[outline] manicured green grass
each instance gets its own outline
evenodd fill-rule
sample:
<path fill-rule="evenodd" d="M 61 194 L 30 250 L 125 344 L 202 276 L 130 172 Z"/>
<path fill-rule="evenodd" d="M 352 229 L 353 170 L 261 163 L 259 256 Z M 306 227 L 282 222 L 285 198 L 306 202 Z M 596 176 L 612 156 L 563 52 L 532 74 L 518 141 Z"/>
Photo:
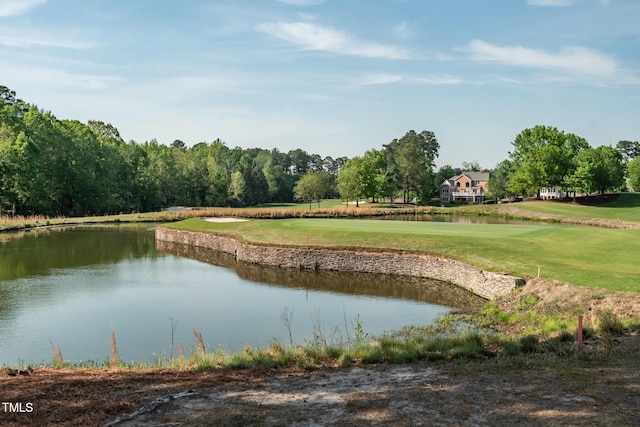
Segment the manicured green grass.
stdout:
<path fill-rule="evenodd" d="M 228 234 L 245 241 L 267 244 L 307 246 L 307 238 L 310 246 L 334 247 L 360 247 L 414 251 L 453 259 L 491 271 L 501 271 L 522 277 L 535 276 L 540 265 L 543 277 L 579 285 L 616 290 L 640 291 L 640 265 L 637 261 L 640 250 L 640 230 L 628 230 L 549 224 L 532 225 L 508 224 L 476 224 L 363 220 L 306 218 L 274 220 L 255 220 L 237 223 L 211 223 L 195 218 L 167 226 L 171 227 Z"/>
<path fill-rule="evenodd" d="M 284 202 L 280 203 L 265 203 L 256 207 L 259 208 L 270 208 L 275 209 L 279 208 L 296 209 L 309 209 L 309 202 L 301 202 L 289 203 Z M 332 208 L 345 205 L 340 199 L 327 199 L 320 202 L 319 207 L 317 202 L 311 203 L 311 209 L 318 208 L 324 208 L 322 209 Z"/>
<path fill-rule="evenodd" d="M 586 206 L 574 204 L 544 201 L 529 201 L 517 204 L 518 209 L 539 213 L 555 215 L 559 215 L 572 218 L 589 218 L 630 221 L 635 222 L 640 222 L 640 193 L 622 193 L 616 200 L 610 203 L 599 206 Z"/>

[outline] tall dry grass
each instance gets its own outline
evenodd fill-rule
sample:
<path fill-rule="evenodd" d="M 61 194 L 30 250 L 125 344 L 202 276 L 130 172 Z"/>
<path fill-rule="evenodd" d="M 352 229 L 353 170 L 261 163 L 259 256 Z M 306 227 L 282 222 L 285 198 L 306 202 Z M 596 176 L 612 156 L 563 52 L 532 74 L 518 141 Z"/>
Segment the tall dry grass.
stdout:
<path fill-rule="evenodd" d="M 64 364 L 64 361 L 60 348 L 56 345 L 50 340 L 50 342 L 53 348 L 53 366 L 58 369 L 63 368 Z"/>
<path fill-rule="evenodd" d="M 204 341 L 200 332 L 192 328 L 192 332 L 197 343 L 199 351 L 203 354 L 206 354 L 206 347 Z"/>
<path fill-rule="evenodd" d="M 117 348 L 115 334 L 115 332 L 112 328 L 111 333 L 111 363 L 112 367 L 117 367 L 119 364 L 119 358 Z"/>
<path fill-rule="evenodd" d="M 207 208 L 171 213 L 165 213 L 168 215 L 160 215 L 160 217 L 173 220 L 207 216 L 208 217 L 236 217 L 262 219 L 305 218 L 310 217 L 356 217 L 379 216 L 413 213 L 416 212 L 416 208 L 412 207 L 408 209 L 395 209 L 370 207 L 339 206 L 330 208 L 318 208 L 310 210 L 306 210 L 291 208 Z M 419 214 L 431 212 L 431 208 L 427 207 L 422 207 L 417 209 Z"/>
<path fill-rule="evenodd" d="M 357 207 L 353 206 L 338 206 L 329 208 L 315 208 L 310 210 L 291 207 L 292 208 L 197 208 L 190 210 L 171 212 L 164 211 L 158 212 L 138 213 L 84 217 L 49 217 L 40 215 L 28 216 L 0 216 L 0 231 L 19 230 L 56 225 L 72 225 L 106 223 L 137 222 L 171 222 L 196 217 L 236 217 L 260 219 L 311 218 L 315 217 L 326 218 L 350 218 L 404 214 L 426 214 L 434 212 L 434 208 L 409 206 L 393 208 L 366 206 Z"/>

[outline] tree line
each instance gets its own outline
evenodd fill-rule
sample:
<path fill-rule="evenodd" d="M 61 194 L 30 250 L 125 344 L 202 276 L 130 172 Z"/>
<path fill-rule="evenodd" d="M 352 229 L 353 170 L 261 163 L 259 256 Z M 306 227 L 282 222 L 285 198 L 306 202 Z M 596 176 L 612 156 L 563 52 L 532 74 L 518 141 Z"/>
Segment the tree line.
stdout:
<path fill-rule="evenodd" d="M 153 140 L 142 143 L 124 141 L 116 126 L 92 119 L 85 124 L 75 120 L 59 120 L 51 112 L 42 110 L 17 98 L 15 92 L 0 85 L 0 215 L 24 215 L 73 216 L 152 211 L 171 206 L 253 206 L 265 203 L 291 202 L 297 199 L 310 201 L 341 196 L 344 200 L 357 202 L 362 198 L 393 198 L 400 193 L 406 202 L 414 198 L 431 198 L 437 191 L 433 170 L 439 147 L 434 133 L 412 131 L 377 150 L 373 150 L 354 158 L 322 156 L 298 148 L 285 153 L 275 149 L 229 147 L 219 138 L 210 143 L 202 142 L 190 147 L 178 139 L 168 146 Z"/>
<path fill-rule="evenodd" d="M 169 147 L 154 140 L 141 143 L 133 141 L 125 142 L 115 127 L 101 121 L 90 121 L 85 124 L 75 120 L 59 120 L 50 112 L 44 111 L 17 98 L 14 92 L 0 85 L 0 214 L 28 215 L 33 214 L 70 216 L 150 211 L 177 205 L 190 206 L 252 206 L 267 202 L 289 202 L 294 200 L 293 189 L 300 178 L 310 171 L 321 172 L 328 176 L 329 197 L 338 196 L 329 191 L 345 158 L 324 157 L 298 149 L 284 153 L 277 150 L 230 148 L 219 138 L 210 143 L 202 142 L 188 148 L 182 141 L 176 140 Z"/>
<path fill-rule="evenodd" d="M 627 185 L 636 190 L 640 190 L 640 146 L 639 142 L 619 141 L 615 147 L 607 146 L 591 147 L 585 139 L 572 133 L 566 133 L 554 127 L 541 125 L 521 131 L 513 140 L 513 151 L 509 153 L 509 157 L 498 164 L 492 172 L 488 185 L 489 196 L 495 199 L 500 199 L 507 196 L 535 196 L 539 199 L 541 188 L 560 188 L 565 192 L 574 196 L 579 193 L 588 194 L 596 193 L 603 194 L 609 191 L 627 191 Z M 638 172 L 634 172 L 634 168 L 638 168 Z"/>
<path fill-rule="evenodd" d="M 124 141 L 115 126 L 94 119 L 85 124 L 75 120 L 59 120 L 50 112 L 42 110 L 17 98 L 15 92 L 0 85 L 0 215 L 24 215 L 73 216 L 152 211 L 171 206 L 249 206 L 298 200 L 313 201 L 337 197 L 357 205 L 364 200 L 376 201 L 383 200 L 426 203 L 438 196 L 440 183 L 467 170 L 482 171 L 478 162 L 462 162 L 462 169 L 446 165 L 435 171 L 435 163 L 440 146 L 433 132 L 425 130 L 419 133 L 412 130 L 377 149 L 371 149 L 354 158 L 322 156 L 297 149 L 285 153 L 278 150 L 231 148 L 218 138 L 210 143 L 202 142 L 190 147 L 178 139 L 168 146 L 153 140 L 142 143 Z M 633 141 L 619 141 L 616 147 L 604 146 L 593 148 L 581 137 L 547 126 L 536 126 L 517 135 L 513 142 L 513 151 L 492 170 L 488 186 L 488 197 L 498 200 L 508 196 L 539 196 L 541 188 L 559 187 L 574 194 L 624 190 L 627 184 L 640 191 L 640 143 Z"/>

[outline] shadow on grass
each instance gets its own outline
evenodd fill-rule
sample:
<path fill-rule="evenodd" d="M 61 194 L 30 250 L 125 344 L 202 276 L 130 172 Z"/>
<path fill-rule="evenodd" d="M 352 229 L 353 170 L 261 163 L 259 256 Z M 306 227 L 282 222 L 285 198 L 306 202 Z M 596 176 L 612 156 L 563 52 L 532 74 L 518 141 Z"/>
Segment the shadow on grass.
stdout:
<path fill-rule="evenodd" d="M 569 197 L 562 199 L 557 199 L 551 200 L 551 202 L 558 203 L 573 203 L 585 206 L 615 208 L 627 208 L 640 207 L 640 193 L 606 193 L 608 194 L 599 195 L 581 196 L 574 199 L 573 197 Z"/>
<path fill-rule="evenodd" d="M 615 195 L 616 197 L 612 200 L 608 202 L 600 205 L 604 207 L 619 208 L 623 208 L 640 207 L 640 193 L 622 193 Z"/>

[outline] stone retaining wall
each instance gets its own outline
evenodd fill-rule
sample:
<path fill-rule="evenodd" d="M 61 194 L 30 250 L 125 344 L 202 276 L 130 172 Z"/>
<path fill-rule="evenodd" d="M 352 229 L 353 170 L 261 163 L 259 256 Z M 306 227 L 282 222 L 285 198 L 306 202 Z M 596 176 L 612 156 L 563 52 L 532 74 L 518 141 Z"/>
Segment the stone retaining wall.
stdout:
<path fill-rule="evenodd" d="M 450 282 L 486 299 L 490 299 L 507 293 L 526 282 L 522 279 L 503 274 L 485 271 L 456 261 L 422 254 L 408 254 L 396 252 L 378 252 L 363 250 L 347 250 L 317 249 L 294 247 L 270 246 L 242 243 L 233 238 L 205 232 L 197 232 L 157 227 L 155 232 L 156 240 L 165 241 L 203 247 L 234 254 L 237 260 L 251 263 L 289 268 L 310 269 L 322 269 L 338 271 L 363 272 L 431 278 Z"/>

